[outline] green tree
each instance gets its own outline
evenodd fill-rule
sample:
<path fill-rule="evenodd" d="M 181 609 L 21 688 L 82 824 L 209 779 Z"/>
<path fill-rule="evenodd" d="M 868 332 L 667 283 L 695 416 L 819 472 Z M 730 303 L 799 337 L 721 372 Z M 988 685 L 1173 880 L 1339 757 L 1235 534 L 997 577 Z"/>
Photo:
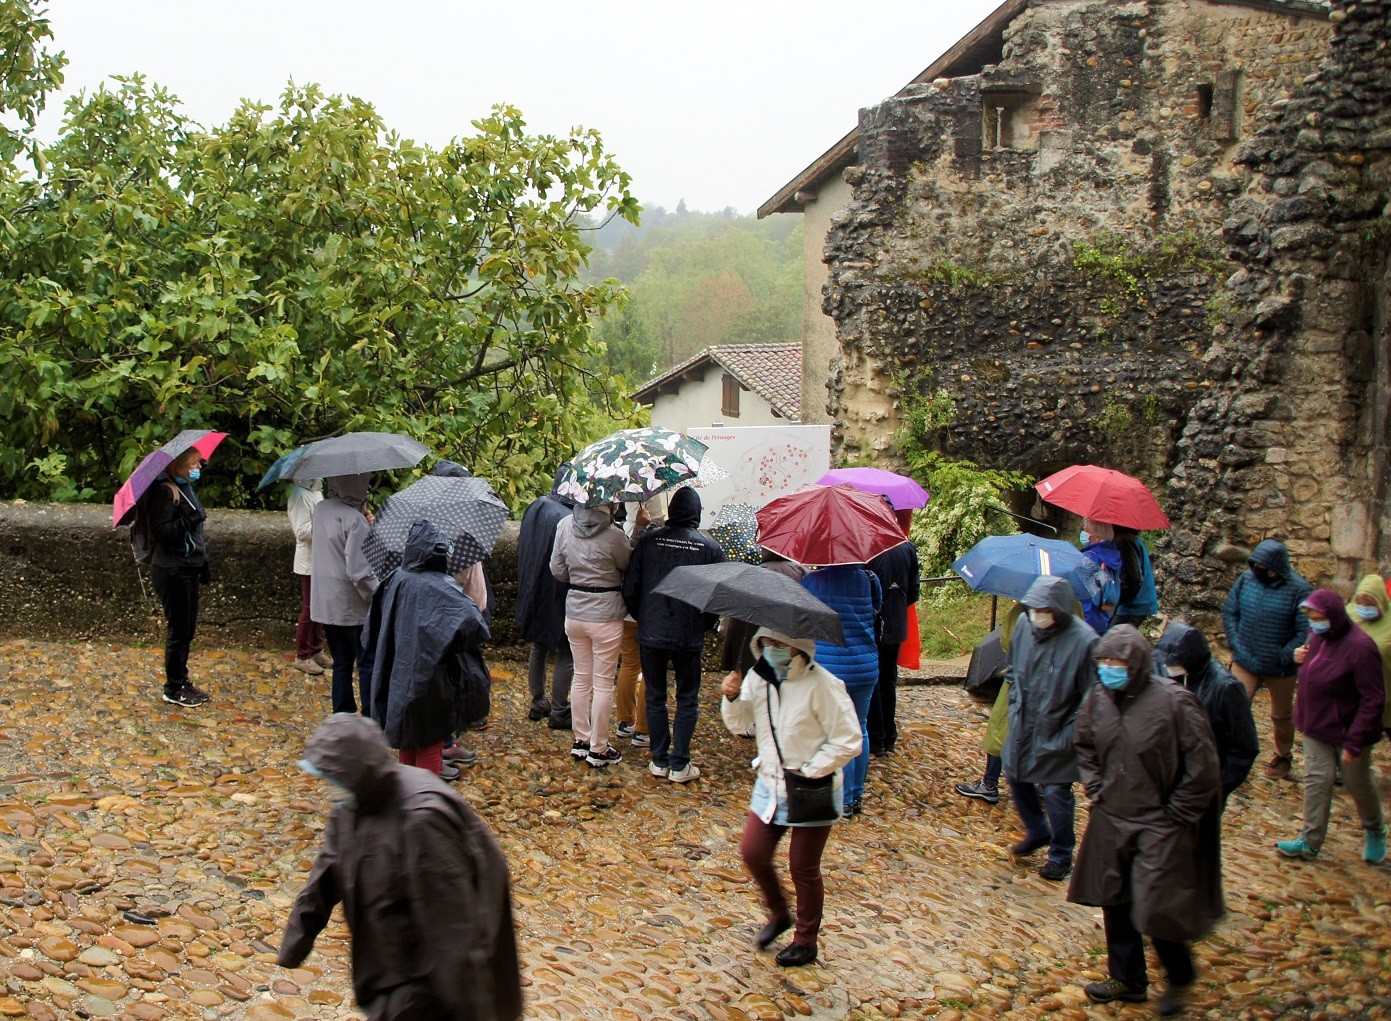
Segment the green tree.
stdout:
<path fill-rule="evenodd" d="M 232 433 L 207 480 L 212 501 L 237 507 L 252 499 L 254 481 L 273 456 L 305 440 L 358 428 L 406 432 L 491 478 L 505 498 L 519 503 L 544 484 L 555 464 L 583 443 L 632 417 L 632 408 L 607 378 L 594 372 L 594 321 L 621 298 L 618 282 L 581 279 L 590 250 L 581 227 L 596 211 L 636 222 L 639 210 L 624 174 L 593 131 L 578 129 L 563 137 L 528 134 L 519 111 L 503 106 L 473 124 L 475 132 L 436 150 L 390 134 L 369 103 L 292 85 L 275 107 L 246 101 L 224 125 L 204 130 L 188 122 L 172 97 L 137 76 L 71 101 L 61 137 L 43 153 L 45 169 L 33 179 L 11 178 L 0 192 L 0 209 L 11 227 L 0 236 L 0 367 L 8 382 L 0 396 L 0 493 L 31 498 L 107 498 L 144 453 L 184 426 L 215 427 Z"/>
<path fill-rule="evenodd" d="M 38 10 L 30 0 L 0 0 L 0 113 L 9 114 L 17 124 L 8 124 L 0 119 L 0 163 L 7 165 L 26 150 L 32 158 L 37 152 L 28 136 L 45 107 L 47 93 L 59 87 L 63 80 L 62 69 L 67 62 L 62 53 L 50 53 L 43 45 L 44 40 L 53 37 L 44 11 Z"/>

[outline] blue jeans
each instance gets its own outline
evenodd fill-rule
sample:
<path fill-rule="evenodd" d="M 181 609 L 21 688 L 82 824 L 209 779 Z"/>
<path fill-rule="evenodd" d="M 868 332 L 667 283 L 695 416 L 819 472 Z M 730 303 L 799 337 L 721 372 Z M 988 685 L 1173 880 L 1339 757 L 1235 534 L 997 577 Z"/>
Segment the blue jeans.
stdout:
<path fill-rule="evenodd" d="M 986 766 L 982 780 L 985 786 L 993 789 L 998 787 L 1003 765 L 1001 757 L 987 754 Z"/>
<path fill-rule="evenodd" d="M 651 762 L 676 772 L 684 769 L 690 764 L 690 745 L 698 717 L 702 649 L 671 649 L 640 645 L 639 656 L 646 687 L 646 708 Z M 676 709 L 673 720 L 668 714 L 667 669 L 670 664 L 675 684 Z"/>
<path fill-rule="evenodd" d="M 846 685 L 846 690 L 855 707 L 861 728 L 862 744 L 860 754 L 843 768 L 843 787 L 844 803 L 847 808 L 856 800 L 862 798 L 870 760 L 868 731 L 867 722 L 870 705 L 877 686 L 877 680 L 866 684 Z"/>
<path fill-rule="evenodd" d="M 1048 861 L 1071 866 L 1076 841 L 1074 824 L 1075 802 L 1072 784 L 1046 784 L 1038 785 L 1018 781 L 1007 775 L 1016 809 L 1026 831 L 1026 840 L 1049 840 Z"/>
<path fill-rule="evenodd" d="M 353 686 L 353 671 L 356 663 L 358 676 L 358 684 L 362 710 L 365 715 L 370 715 L 373 662 L 365 654 L 361 626 L 324 625 L 325 640 L 333 659 L 331 696 L 333 713 L 347 712 L 356 714 L 358 706 L 354 699 Z"/>

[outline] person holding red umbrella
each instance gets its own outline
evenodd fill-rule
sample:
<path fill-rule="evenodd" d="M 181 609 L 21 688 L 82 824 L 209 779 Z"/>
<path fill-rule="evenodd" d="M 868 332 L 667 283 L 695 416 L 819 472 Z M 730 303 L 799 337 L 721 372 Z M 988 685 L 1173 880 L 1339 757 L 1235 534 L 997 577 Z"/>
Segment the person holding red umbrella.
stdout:
<path fill-rule="evenodd" d="M 197 707 L 209 701 L 208 695 L 189 681 L 187 663 L 199 613 L 200 587 L 210 581 L 210 567 L 204 525 L 207 515 L 192 485 L 200 478 L 204 456 L 197 447 L 191 447 L 176 458 L 141 499 L 141 514 L 147 517 L 151 544 L 151 563 L 154 588 L 160 599 L 166 622 L 163 701 L 185 707 Z"/>

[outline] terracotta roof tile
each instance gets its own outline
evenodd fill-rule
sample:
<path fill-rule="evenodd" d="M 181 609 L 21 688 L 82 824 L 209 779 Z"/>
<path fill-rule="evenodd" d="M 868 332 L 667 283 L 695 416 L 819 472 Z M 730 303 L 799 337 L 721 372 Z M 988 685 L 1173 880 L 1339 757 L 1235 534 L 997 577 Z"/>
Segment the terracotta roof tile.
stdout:
<path fill-rule="evenodd" d="M 655 399 L 656 393 L 662 386 L 706 362 L 716 364 L 738 380 L 743 387 L 761 397 L 781 416 L 791 421 L 800 421 L 802 372 L 802 347 L 800 343 L 785 344 L 751 344 L 717 345 L 709 347 L 638 388 L 631 396 L 640 401 Z"/>

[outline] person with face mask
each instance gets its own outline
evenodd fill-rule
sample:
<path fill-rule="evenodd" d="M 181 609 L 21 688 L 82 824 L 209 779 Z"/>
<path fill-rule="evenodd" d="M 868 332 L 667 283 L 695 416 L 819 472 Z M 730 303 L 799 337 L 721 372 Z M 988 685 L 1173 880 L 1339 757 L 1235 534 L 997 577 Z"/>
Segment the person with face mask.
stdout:
<path fill-rule="evenodd" d="M 1294 723 L 1304 738 L 1304 771 L 1303 828 L 1297 838 L 1276 842 L 1277 851 L 1287 857 L 1313 859 L 1319 855 L 1327 833 L 1336 769 L 1340 766 L 1344 785 L 1355 805 L 1364 831 L 1364 860 L 1377 865 L 1386 857 L 1386 832 L 1378 789 L 1371 771 L 1371 747 L 1381 737 L 1385 692 L 1381 654 L 1375 642 L 1365 631 L 1352 625 L 1340 596 L 1328 589 L 1317 589 L 1301 602 L 1311 634 L 1308 645 L 1297 650 L 1294 657 L 1299 666 L 1299 687 L 1294 708 Z"/>
<path fill-rule="evenodd" d="M 150 523 L 152 580 L 166 619 L 163 701 L 185 707 L 197 707 L 208 702 L 208 695 L 189 681 L 187 662 L 198 619 L 201 586 L 210 581 L 210 565 L 204 527 L 207 514 L 192 485 L 200 479 L 203 459 L 199 451 L 191 448 L 170 464 L 142 498 L 143 511 Z"/>
<path fill-rule="evenodd" d="M 322 625 L 312 619 L 311 606 L 313 509 L 323 500 L 321 480 L 311 480 L 294 484 L 287 499 L 287 514 L 291 528 L 296 540 L 293 567 L 301 592 L 301 609 L 297 624 L 294 668 L 311 675 L 322 675 L 325 668 L 332 665 L 332 660 L 324 654 L 324 638 Z"/>
<path fill-rule="evenodd" d="M 796 896 L 795 930 L 793 940 L 776 955 L 776 963 L 787 968 L 815 962 L 825 897 L 820 860 L 843 801 L 843 767 L 861 753 L 862 731 L 859 716 L 842 682 L 816 662 L 816 643 L 760 628 L 749 645 L 758 660 L 743 678 L 731 672 L 722 683 L 722 718 L 731 733 L 755 733 L 758 756 L 754 761 L 756 777 L 740 849 L 746 867 L 761 892 L 769 919 L 753 940 L 759 949 L 766 949 L 795 921 L 772 861 L 779 842 L 790 831 L 789 865 Z M 791 823 L 785 769 L 811 779 L 832 778 L 833 792 L 828 804 L 833 817 L 816 822 Z"/>
<path fill-rule="evenodd" d="M 325 480 L 325 498 L 313 510 L 311 570 L 311 618 L 322 625 L 333 662 L 331 697 L 333 713 L 357 713 L 359 703 L 353 694 L 353 674 L 356 666 L 360 703 L 365 712 L 371 704 L 372 663 L 366 654 L 361 631 L 379 581 L 361 549 L 370 529 L 370 522 L 363 510 L 367 498 L 370 475 L 331 477 Z"/>
<path fill-rule="evenodd" d="M 1296 681 L 1295 650 L 1305 644 L 1308 624 L 1299 609 L 1300 602 L 1312 591 L 1314 586 L 1292 569 L 1285 544 L 1268 538 L 1257 545 L 1249 560 L 1249 569 L 1239 576 L 1227 595 L 1222 612 L 1227 643 L 1232 652 L 1232 673 L 1243 685 L 1252 700 L 1261 686 L 1269 690 L 1274 751 L 1262 771 L 1267 778 L 1285 779 L 1291 771 L 1294 732 L 1293 711 Z"/>
<path fill-rule="evenodd" d="M 1149 936 L 1167 976 L 1167 986 L 1155 1009 L 1160 1017 L 1184 1012 L 1196 975 L 1189 942 L 1206 934 L 1225 910 L 1220 875 L 1220 779 L 1217 751 L 1204 709 L 1195 694 L 1154 672 L 1150 646 L 1135 627 L 1123 624 L 1112 627 L 1093 649 L 1100 683 L 1089 691 L 1077 716 L 1075 745 L 1082 781 L 1092 806 L 1068 895 L 1069 902 L 1102 907 L 1110 978 L 1083 987 L 1092 1002 L 1146 1002 L 1148 982 L 1143 937 Z"/>
<path fill-rule="evenodd" d="M 309 741 L 300 768 L 327 781 L 333 799 L 319 852 L 292 909 L 276 958 L 281 967 L 296 968 L 308 957 L 339 902 L 351 936 L 352 979 L 356 1002 L 372 1021 L 413 1021 L 420 1018 L 513 1021 L 522 1015 L 521 979 L 512 913 L 507 863 L 488 825 L 460 797 L 427 771 L 395 763 L 377 724 L 361 716 L 337 713 L 320 726 Z"/>
<path fill-rule="evenodd" d="M 1258 736 L 1249 700 L 1242 685 L 1212 657 L 1208 640 L 1201 631 L 1183 622 L 1175 622 L 1166 629 L 1155 650 L 1155 658 L 1161 666 L 1160 672 L 1193 693 L 1203 706 L 1213 733 L 1218 756 L 1221 781 L 1221 804 L 1224 810 L 1228 798 L 1246 779 L 1259 753 Z"/>
<path fill-rule="evenodd" d="M 1103 634 L 1110 626 L 1120 604 L 1122 591 L 1121 581 L 1123 566 L 1122 552 L 1117 545 L 1114 527 L 1104 522 L 1084 520 L 1078 538 L 1083 556 L 1097 564 L 1097 572 L 1092 582 L 1093 592 L 1092 597 L 1082 602 L 1084 620 L 1098 635 Z"/>
<path fill-rule="evenodd" d="M 1021 601 L 1029 612 L 1017 621 L 1009 645 L 1010 672 L 1008 730 L 1002 750 L 1003 769 L 1026 836 L 1012 847 L 1012 853 L 1020 858 L 1048 846 L 1048 857 L 1038 874 L 1049 881 L 1062 881 L 1071 871 L 1075 843 L 1073 786 L 1079 776 L 1073 745 L 1073 730 L 1081 701 L 1096 679 L 1091 652 L 1097 640 L 1095 632 L 1072 612 L 1077 599 L 1068 580 L 1046 575 L 1034 580 Z"/>
<path fill-rule="evenodd" d="M 1358 586 L 1351 608 L 1353 621 L 1372 638 L 1380 650 L 1383 662 L 1383 674 L 1387 697 L 1382 720 L 1383 730 L 1391 738 L 1391 599 L 1387 598 L 1386 585 L 1381 576 L 1374 574 L 1367 574 Z"/>

